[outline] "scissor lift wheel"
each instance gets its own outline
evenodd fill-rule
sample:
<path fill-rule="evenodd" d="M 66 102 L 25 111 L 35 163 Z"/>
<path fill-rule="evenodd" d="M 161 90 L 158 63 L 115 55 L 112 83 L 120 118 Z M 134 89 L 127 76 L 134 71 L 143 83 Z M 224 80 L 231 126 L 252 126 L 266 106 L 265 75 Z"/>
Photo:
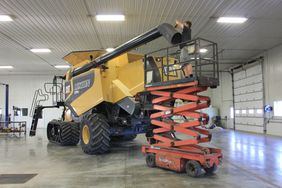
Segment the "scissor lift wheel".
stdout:
<path fill-rule="evenodd" d="M 201 167 L 200 163 L 194 160 L 189 160 L 186 162 L 185 169 L 186 173 L 190 176 L 192 177 L 196 177 L 200 176 L 202 171 L 202 167 Z"/>
<path fill-rule="evenodd" d="M 146 156 L 146 162 L 147 166 L 152 168 L 155 167 L 156 167 L 156 158 L 155 154 L 152 153 L 148 153 Z"/>
<path fill-rule="evenodd" d="M 204 169 L 206 173 L 207 174 L 211 175 L 211 174 L 215 173 L 216 169 L 217 171 L 217 166 L 214 164 L 213 166 L 208 168 L 204 168 Z"/>

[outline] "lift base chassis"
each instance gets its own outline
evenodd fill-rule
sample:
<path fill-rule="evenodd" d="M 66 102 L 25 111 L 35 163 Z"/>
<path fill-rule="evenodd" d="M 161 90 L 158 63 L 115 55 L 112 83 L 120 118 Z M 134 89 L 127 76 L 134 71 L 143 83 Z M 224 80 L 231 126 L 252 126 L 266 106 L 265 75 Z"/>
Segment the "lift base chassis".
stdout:
<path fill-rule="evenodd" d="M 142 148 L 142 153 L 146 155 L 150 154 L 154 154 L 155 156 L 155 165 L 161 168 L 169 169 L 178 172 L 184 172 L 185 170 L 185 166 L 186 162 L 190 160 L 197 161 L 204 169 L 206 168 L 210 168 L 215 165 L 216 166 L 218 166 L 222 161 L 222 153 L 220 149 L 214 148 L 210 148 L 204 147 L 197 145 L 186 147 L 181 148 L 183 149 L 174 148 L 154 147 L 156 146 L 143 145 Z"/>

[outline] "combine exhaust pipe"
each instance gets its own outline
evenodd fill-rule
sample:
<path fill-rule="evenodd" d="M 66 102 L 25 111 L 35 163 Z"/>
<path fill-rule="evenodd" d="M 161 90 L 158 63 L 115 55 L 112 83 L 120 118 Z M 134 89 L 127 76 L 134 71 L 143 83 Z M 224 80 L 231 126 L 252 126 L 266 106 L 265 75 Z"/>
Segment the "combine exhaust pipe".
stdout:
<path fill-rule="evenodd" d="M 167 23 L 163 23 L 157 27 L 146 32 L 121 45 L 114 49 L 114 51 L 105 54 L 97 58 L 93 61 L 81 67 L 77 68 L 73 70 L 71 76 L 74 77 L 88 71 L 93 68 L 95 68 L 118 56 L 139 46 L 145 44 L 158 38 L 162 36 L 165 37 L 166 40 L 172 44 L 176 44 L 181 42 L 181 38 L 182 38 L 181 34 L 171 25 Z"/>

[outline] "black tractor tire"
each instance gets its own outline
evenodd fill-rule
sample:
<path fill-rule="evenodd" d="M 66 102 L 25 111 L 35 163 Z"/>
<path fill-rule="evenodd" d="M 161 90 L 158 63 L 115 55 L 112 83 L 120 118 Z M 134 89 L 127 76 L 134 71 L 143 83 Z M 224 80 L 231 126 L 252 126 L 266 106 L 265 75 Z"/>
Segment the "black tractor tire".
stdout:
<path fill-rule="evenodd" d="M 103 154 L 109 151 L 110 149 L 110 127 L 106 119 L 103 115 L 94 113 L 84 117 L 83 119 L 80 127 L 81 143 L 82 150 L 87 154 L 93 155 L 94 154 Z"/>
<path fill-rule="evenodd" d="M 208 168 L 204 168 L 205 171 L 207 175 L 210 175 L 214 174 L 217 169 L 217 165 L 216 167 L 215 163 L 212 167 Z"/>
<path fill-rule="evenodd" d="M 74 122 L 65 122 L 57 120 L 53 120 L 49 122 L 47 126 L 47 137 L 49 141 L 54 143 L 59 144 L 63 146 L 73 146 L 78 144 L 79 140 L 79 124 Z"/>
<path fill-rule="evenodd" d="M 146 154 L 146 162 L 147 166 L 152 168 L 156 167 L 156 158 L 155 154 L 151 153 L 147 153 L 149 154 Z"/>
<path fill-rule="evenodd" d="M 49 122 L 47 126 L 47 137 L 49 141 L 50 142 L 58 144 L 59 142 L 59 127 L 58 120 L 53 120 Z"/>
<path fill-rule="evenodd" d="M 192 160 L 190 160 L 186 162 L 185 169 L 187 174 L 192 177 L 197 177 L 201 175 L 202 169 L 202 168 L 199 162 Z"/>
<path fill-rule="evenodd" d="M 79 131 L 79 124 L 74 122 L 59 122 L 61 123 L 60 128 L 60 144 L 63 146 L 74 146 L 78 144 L 79 142 Z"/>

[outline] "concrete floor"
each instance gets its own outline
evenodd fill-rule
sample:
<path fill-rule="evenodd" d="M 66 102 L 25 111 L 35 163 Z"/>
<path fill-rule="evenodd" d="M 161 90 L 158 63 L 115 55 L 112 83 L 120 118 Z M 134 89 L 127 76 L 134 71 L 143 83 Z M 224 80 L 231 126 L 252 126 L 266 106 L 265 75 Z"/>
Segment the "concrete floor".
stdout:
<path fill-rule="evenodd" d="M 222 149 L 225 157 L 222 165 L 216 175 L 197 178 L 193 178 L 189 177 L 185 174 L 181 174 L 166 170 L 155 168 L 148 168 L 145 163 L 145 160 L 140 150 L 140 146 L 145 142 L 144 136 L 140 135 L 135 141 L 114 144 L 110 154 L 95 156 L 86 155 L 82 152 L 80 146 L 72 147 L 61 147 L 49 143 L 45 135 L 45 130 L 40 130 L 38 136 L 34 137 L 19 138 L 2 135 L 0 137 L 0 174 L 4 174 L 13 173 L 17 174 L 26 173 L 35 173 L 39 174 L 24 184 L 2 184 L 0 187 L 49 187 L 103 187 L 107 188 L 114 187 L 162 187 L 179 188 L 183 187 L 206 188 L 236 187 L 241 188 L 253 188 L 282 187 L 282 138 L 238 132 L 228 131 L 215 132 L 211 144 Z"/>

